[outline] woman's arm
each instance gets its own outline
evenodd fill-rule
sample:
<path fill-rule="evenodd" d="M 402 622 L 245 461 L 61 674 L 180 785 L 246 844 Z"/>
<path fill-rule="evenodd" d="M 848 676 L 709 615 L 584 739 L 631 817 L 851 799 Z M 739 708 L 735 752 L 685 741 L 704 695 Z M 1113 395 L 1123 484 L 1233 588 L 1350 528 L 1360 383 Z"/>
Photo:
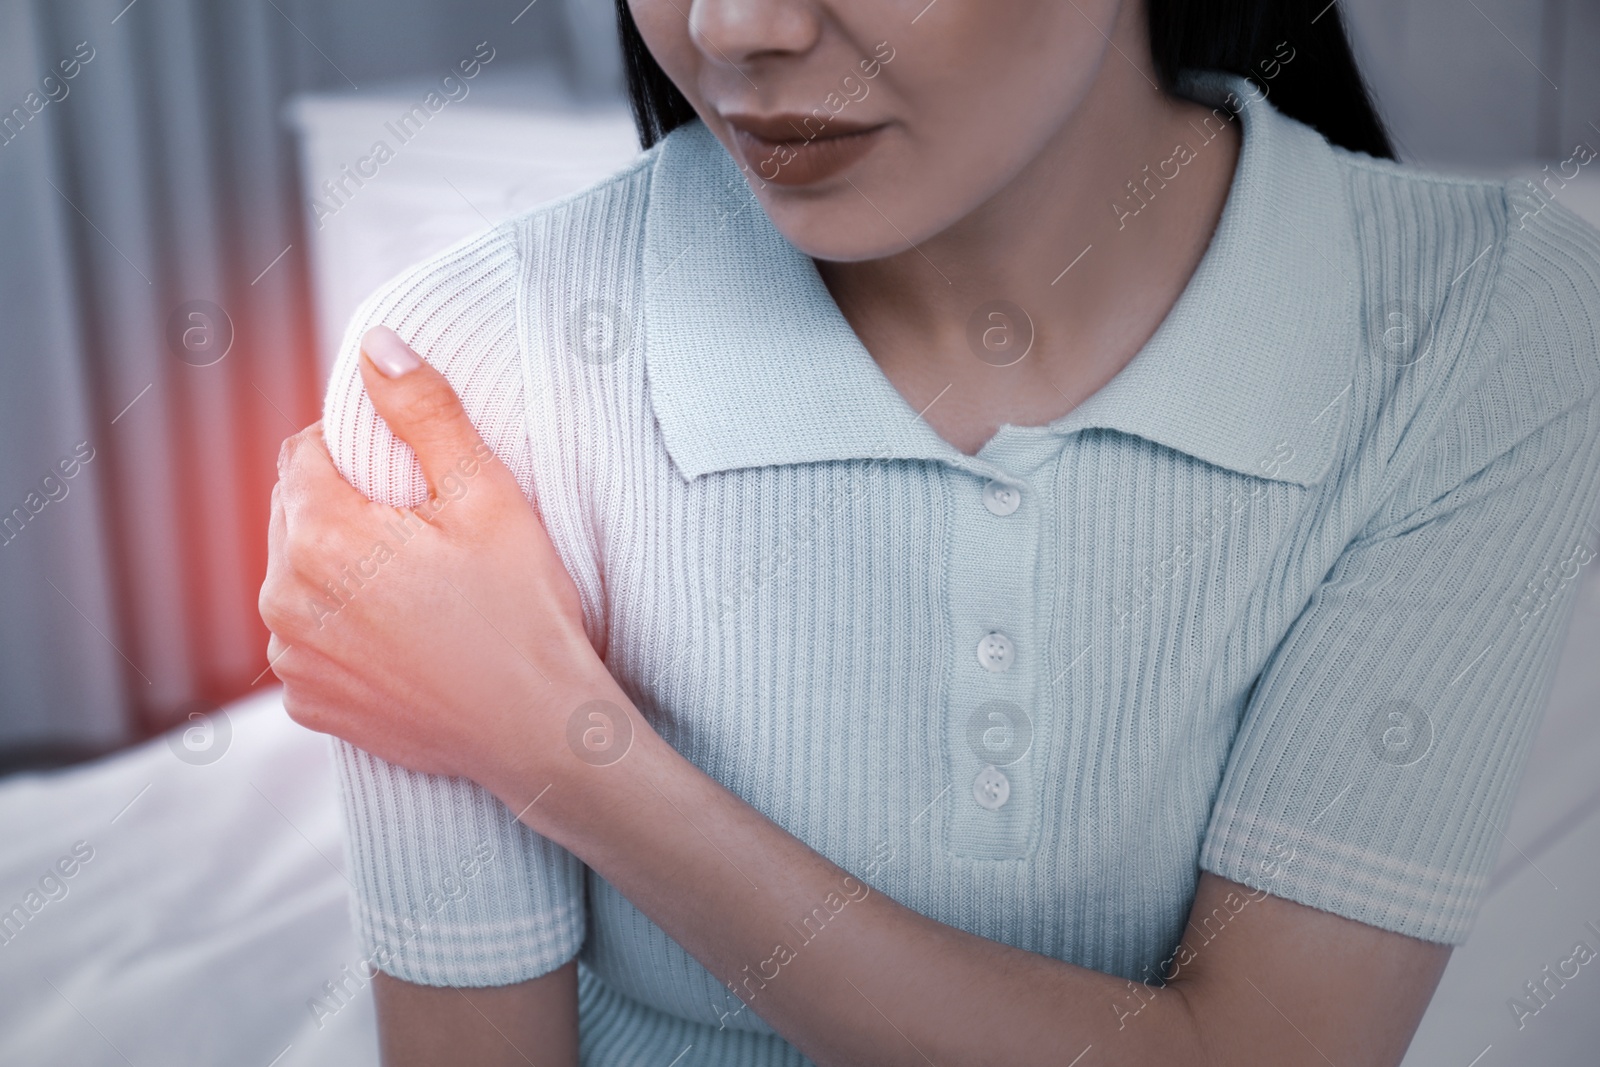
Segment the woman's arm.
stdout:
<path fill-rule="evenodd" d="M 536 1063 L 540 1067 L 578 1067 L 578 1028 L 576 960 L 543 976 L 510 986 L 466 989 L 416 985 L 379 972 L 374 981 L 381 1059 L 383 1067 L 456 1067 L 464 1063 L 479 1067 L 510 1067 Z"/>
<path fill-rule="evenodd" d="M 633 746 L 616 764 L 595 767 L 575 759 L 524 818 L 581 857 L 795 1045 L 822 1065 L 1074 1064 L 1185 1065 L 1386 1065 L 1399 1063 L 1446 964 L 1451 948 L 1394 934 L 1203 874 L 1173 981 L 1159 990 L 986 940 L 931 920 L 874 891 L 779 828 L 691 764 L 654 733 L 635 725 Z"/>
<path fill-rule="evenodd" d="M 315 428 L 292 439 L 281 462 L 261 605 L 273 637 L 268 655 L 286 686 L 285 705 L 295 720 L 414 770 L 478 780 L 526 824 L 586 861 L 789 1039 L 821 1064 L 1084 1064 L 1397 1064 L 1444 966 L 1449 950 L 1204 877 L 1175 981 L 1159 991 L 983 939 L 934 921 L 871 891 L 712 780 L 653 732 L 588 643 L 575 589 L 516 480 L 487 453 L 446 382 L 388 334 L 368 338 L 382 362 L 361 367 L 367 390 L 393 431 L 415 449 L 434 496 L 423 508 L 401 512 L 367 501 L 336 475 Z M 416 524 L 411 539 L 344 610 L 349 625 L 323 627 L 305 603 L 323 575 L 370 544 L 376 532 L 401 519 Z M 582 750 L 596 699 L 632 725 L 632 746 L 609 764 Z"/>
<path fill-rule="evenodd" d="M 505 988 L 554 970 L 578 951 L 586 928 L 583 869 L 577 859 L 514 822 L 495 798 L 468 778 L 421 775 L 340 742 L 331 746 L 348 846 L 353 928 L 368 965 L 420 987 Z M 359 370 L 361 332 L 378 322 L 400 326 L 446 380 L 460 384 L 460 403 L 475 421 L 484 439 L 517 480 L 530 487 L 535 461 L 527 431 L 517 293 L 524 262 L 518 227 L 508 224 L 467 238 L 418 263 L 374 291 L 355 312 L 327 384 L 322 430 L 330 459 L 347 482 L 372 502 L 398 506 L 420 504 L 429 494 L 407 444 L 395 437 L 367 399 Z M 364 539 L 317 577 L 318 591 L 307 598 L 320 616 L 320 635 L 351 632 L 354 606 L 389 579 L 393 553 L 406 557 L 412 523 L 397 523 Z M 451 495 L 472 482 L 458 474 Z"/>

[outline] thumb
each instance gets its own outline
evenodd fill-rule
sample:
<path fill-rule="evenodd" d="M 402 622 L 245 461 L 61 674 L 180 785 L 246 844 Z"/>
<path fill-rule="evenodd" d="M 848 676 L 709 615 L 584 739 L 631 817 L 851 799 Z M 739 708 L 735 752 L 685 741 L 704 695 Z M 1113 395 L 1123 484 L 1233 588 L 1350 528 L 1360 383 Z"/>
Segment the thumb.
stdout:
<path fill-rule="evenodd" d="M 497 467 L 507 479 L 511 477 L 481 438 L 447 379 L 419 356 L 391 328 L 381 325 L 370 328 L 362 338 L 361 375 L 372 404 L 394 434 L 412 448 L 418 459 L 432 498 L 457 499 L 466 492 L 466 480 L 479 473 L 479 466 L 491 468 L 483 472 L 494 478 Z"/>

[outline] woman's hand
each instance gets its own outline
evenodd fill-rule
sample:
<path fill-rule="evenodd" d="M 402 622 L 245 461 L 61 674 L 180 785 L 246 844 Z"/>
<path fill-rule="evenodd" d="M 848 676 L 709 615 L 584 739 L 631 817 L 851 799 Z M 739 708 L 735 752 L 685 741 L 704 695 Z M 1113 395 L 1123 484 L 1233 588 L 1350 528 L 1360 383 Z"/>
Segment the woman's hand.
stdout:
<path fill-rule="evenodd" d="M 285 708 L 296 723 L 335 735 L 384 759 L 421 772 L 473 778 L 516 809 L 554 780 L 564 761 L 568 718 L 591 699 L 611 700 L 642 725 L 585 635 L 577 590 L 517 480 L 482 441 L 447 381 L 385 326 L 366 333 L 360 369 L 368 396 L 391 430 L 415 451 L 427 481 L 429 500 L 416 508 L 394 508 L 370 501 L 345 482 L 333 464 L 317 423 L 287 440 L 280 454 L 269 532 L 269 563 L 258 606 L 270 631 L 268 661 L 285 686 Z"/>
<path fill-rule="evenodd" d="M 1179 967 L 1165 986 L 1140 985 L 950 927 L 892 901 L 797 839 L 649 731 L 586 639 L 574 586 L 511 473 L 489 455 L 446 382 L 386 330 L 364 338 L 363 381 L 379 413 L 420 458 L 431 493 L 426 506 L 401 510 L 369 502 L 340 478 L 314 426 L 287 442 L 275 497 L 262 614 L 275 634 L 268 648 L 294 719 L 413 769 L 472 778 L 496 793 L 526 824 L 567 848 L 728 986 L 722 1023 L 749 1007 L 817 1063 L 900 1065 L 991 1062 L 1061 1064 L 1094 1051 L 1094 1063 L 1398 1064 L 1445 966 L 1450 950 L 1290 902 L 1202 871 Z M 622 775 L 609 757 L 588 759 L 567 731 L 584 736 L 593 699 L 610 701 L 638 733 Z"/>

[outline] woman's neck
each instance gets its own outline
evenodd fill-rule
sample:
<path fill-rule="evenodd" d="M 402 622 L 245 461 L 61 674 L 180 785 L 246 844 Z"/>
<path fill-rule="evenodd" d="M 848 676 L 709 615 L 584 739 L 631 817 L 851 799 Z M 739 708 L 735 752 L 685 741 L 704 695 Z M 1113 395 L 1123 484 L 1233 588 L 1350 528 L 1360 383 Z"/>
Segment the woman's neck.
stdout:
<path fill-rule="evenodd" d="M 1114 52 L 1073 118 L 1003 190 L 956 224 L 907 251 L 877 260 L 817 263 L 820 274 L 850 324 L 891 382 L 936 431 L 964 452 L 975 454 L 1001 424 L 1039 425 L 1060 417 L 1102 387 L 1127 364 L 1159 327 L 1203 257 L 1227 199 L 1240 147 L 1238 121 L 1220 123 L 1208 107 L 1168 96 L 1153 86 L 1153 75 Z M 992 316 L 996 300 L 1021 308 L 1032 328 L 1031 347 L 1020 361 L 1005 366 L 1025 340 L 1026 324 Z M 984 320 L 972 331 L 975 311 Z"/>

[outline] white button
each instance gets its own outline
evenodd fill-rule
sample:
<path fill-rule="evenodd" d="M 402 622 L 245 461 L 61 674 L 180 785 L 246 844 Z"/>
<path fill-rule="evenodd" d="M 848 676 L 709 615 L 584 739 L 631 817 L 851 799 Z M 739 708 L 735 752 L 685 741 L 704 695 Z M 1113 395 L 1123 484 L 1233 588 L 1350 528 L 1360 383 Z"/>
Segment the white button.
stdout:
<path fill-rule="evenodd" d="M 1015 512 L 1020 504 L 1021 492 L 1018 487 L 994 480 L 990 480 L 985 485 L 982 492 L 983 503 L 990 512 L 998 516 L 1008 516 Z"/>
<path fill-rule="evenodd" d="M 989 811 L 997 810 L 1007 802 L 1010 792 L 1009 778 L 996 767 L 990 765 L 984 767 L 973 782 L 973 795 L 978 804 Z"/>
<path fill-rule="evenodd" d="M 977 656 L 981 665 L 990 672 L 1004 672 L 1012 666 L 1015 655 L 1014 643 L 1001 632 L 992 632 L 985 635 L 979 642 L 977 648 Z"/>

